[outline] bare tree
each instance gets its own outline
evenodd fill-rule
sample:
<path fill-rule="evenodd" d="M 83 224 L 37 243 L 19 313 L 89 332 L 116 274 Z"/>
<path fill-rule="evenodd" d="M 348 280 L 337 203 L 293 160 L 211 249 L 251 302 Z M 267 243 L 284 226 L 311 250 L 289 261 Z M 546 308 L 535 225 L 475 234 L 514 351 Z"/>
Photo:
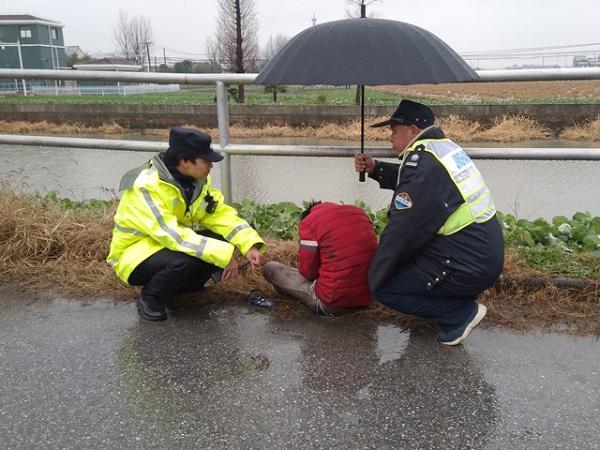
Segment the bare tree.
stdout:
<path fill-rule="evenodd" d="M 279 51 L 287 44 L 290 39 L 288 36 L 281 34 L 274 35 L 276 36 L 271 35 L 266 45 L 262 50 L 262 60 L 261 69 L 272 60 Z M 287 92 L 287 88 L 283 85 L 272 84 L 264 86 L 265 93 L 272 93 L 274 102 L 277 102 L 277 94 Z"/>
<path fill-rule="evenodd" d="M 144 65 L 146 61 L 146 56 L 152 44 L 153 34 L 149 19 L 143 16 L 135 16 L 129 17 L 125 11 L 120 10 L 117 24 L 113 31 L 113 37 L 117 46 L 117 52 L 124 57 L 134 61 L 138 64 Z"/>
<path fill-rule="evenodd" d="M 248 70 L 253 71 L 257 70 L 258 44 L 257 40 L 258 26 L 257 16 L 255 10 L 255 0 L 217 0 L 219 11 L 217 23 L 217 33 L 216 38 L 220 60 L 234 73 L 244 73 Z M 244 103 L 244 85 L 238 85 L 238 102 Z"/>
<path fill-rule="evenodd" d="M 205 49 L 208 61 L 214 65 L 219 65 L 219 54 L 217 42 L 210 38 L 206 38 Z"/>
<path fill-rule="evenodd" d="M 268 62 L 287 44 L 290 39 L 288 36 L 282 34 L 278 34 L 270 37 L 266 45 L 263 50 L 263 59 Z"/>

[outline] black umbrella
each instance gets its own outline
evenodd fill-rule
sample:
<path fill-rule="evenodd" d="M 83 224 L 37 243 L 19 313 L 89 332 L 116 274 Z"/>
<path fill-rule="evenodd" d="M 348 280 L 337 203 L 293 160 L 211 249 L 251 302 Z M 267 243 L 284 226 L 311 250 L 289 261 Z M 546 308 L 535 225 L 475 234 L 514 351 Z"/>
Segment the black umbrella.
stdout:
<path fill-rule="evenodd" d="M 397 21 L 363 18 L 328 22 L 308 28 L 291 39 L 275 56 L 256 78 L 255 83 L 261 84 L 336 85 L 348 85 L 355 84 L 361 86 L 361 154 L 364 150 L 364 85 L 447 83 L 478 80 L 478 75 L 450 47 L 432 33 L 411 24 Z M 364 182 L 364 172 L 359 179 Z"/>

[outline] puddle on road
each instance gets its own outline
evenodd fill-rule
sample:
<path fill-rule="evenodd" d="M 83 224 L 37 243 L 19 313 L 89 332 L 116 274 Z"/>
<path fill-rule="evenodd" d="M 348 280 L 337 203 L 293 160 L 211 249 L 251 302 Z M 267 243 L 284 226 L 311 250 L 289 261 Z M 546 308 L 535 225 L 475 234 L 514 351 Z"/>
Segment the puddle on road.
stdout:
<path fill-rule="evenodd" d="M 103 302 L 88 306 L 66 300 L 34 301 L 28 293 L 0 287 L 0 303 L 4 309 L 0 318 L 0 359 L 9 363 L 1 365 L 0 414 L 10 418 L 0 429 L 20 424 L 63 423 L 68 415 L 70 427 L 86 435 L 90 421 L 102 414 L 103 427 L 88 439 L 110 446 L 131 446 L 134 436 L 139 447 L 177 437 L 179 447 L 215 445 L 216 439 L 259 447 L 297 446 L 314 438 L 335 446 L 384 448 L 392 442 L 401 447 L 445 447 L 459 435 L 461 447 L 507 447 L 527 443 L 541 448 L 559 444 L 585 446 L 598 436 L 598 406 L 597 375 L 600 371 L 600 347 L 597 339 L 549 333 L 523 333 L 487 328 L 477 329 L 464 346 L 449 349 L 434 343 L 435 330 L 406 331 L 394 325 L 349 317 L 332 320 L 321 319 L 309 313 L 290 319 L 282 319 L 240 303 L 182 304 L 166 322 L 152 323 L 138 320 L 133 304 Z M 60 444 L 60 434 L 53 434 L 50 444 Z"/>

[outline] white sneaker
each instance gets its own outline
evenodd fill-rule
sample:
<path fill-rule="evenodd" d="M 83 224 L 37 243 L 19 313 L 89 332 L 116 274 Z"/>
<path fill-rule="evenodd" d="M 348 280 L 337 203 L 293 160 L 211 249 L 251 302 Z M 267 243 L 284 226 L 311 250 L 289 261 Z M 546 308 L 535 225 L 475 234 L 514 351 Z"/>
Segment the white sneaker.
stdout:
<path fill-rule="evenodd" d="M 477 306 L 473 314 L 463 325 L 456 329 L 448 332 L 440 331 L 437 336 L 437 340 L 443 345 L 452 346 L 458 345 L 464 341 L 475 327 L 478 325 L 485 316 L 488 308 L 484 305 L 476 303 Z"/>

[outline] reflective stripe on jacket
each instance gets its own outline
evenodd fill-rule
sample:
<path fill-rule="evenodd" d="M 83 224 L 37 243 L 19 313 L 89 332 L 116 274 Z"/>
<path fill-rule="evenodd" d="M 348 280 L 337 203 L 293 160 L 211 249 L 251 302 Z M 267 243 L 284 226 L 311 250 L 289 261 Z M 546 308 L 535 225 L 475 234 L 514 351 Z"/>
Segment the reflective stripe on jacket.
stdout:
<path fill-rule="evenodd" d="M 464 203 L 448 217 L 443 226 L 439 229 L 438 233 L 447 236 L 455 233 L 473 223 L 483 223 L 493 217 L 496 211 L 490 192 L 481 174 L 471 159 L 462 148 L 449 139 L 419 140 L 406 150 L 407 154 L 403 160 L 408 161 L 412 152 L 419 148 L 432 154 L 442 165 L 448 173 L 451 179 L 464 199 Z"/>
<path fill-rule="evenodd" d="M 124 191 L 114 219 L 115 223 L 109 254 L 107 260 L 121 280 L 127 283 L 131 272 L 143 261 L 156 252 L 164 248 L 190 255 L 224 269 L 230 260 L 236 247 L 243 255 L 254 245 L 262 251 L 265 245 L 257 232 L 238 216 L 235 209 L 225 204 L 222 193 L 211 186 L 210 177 L 195 183 L 194 195 L 188 205 L 177 182 L 169 172 L 158 154 L 147 164 L 136 170 L 140 173 L 133 177 L 131 171 L 123 177 L 121 187 Z M 195 232 L 207 229 L 223 236 L 228 242 L 203 236 Z M 211 214 L 206 211 L 207 202 L 205 199 L 209 193 L 217 204 L 215 211 Z"/>

